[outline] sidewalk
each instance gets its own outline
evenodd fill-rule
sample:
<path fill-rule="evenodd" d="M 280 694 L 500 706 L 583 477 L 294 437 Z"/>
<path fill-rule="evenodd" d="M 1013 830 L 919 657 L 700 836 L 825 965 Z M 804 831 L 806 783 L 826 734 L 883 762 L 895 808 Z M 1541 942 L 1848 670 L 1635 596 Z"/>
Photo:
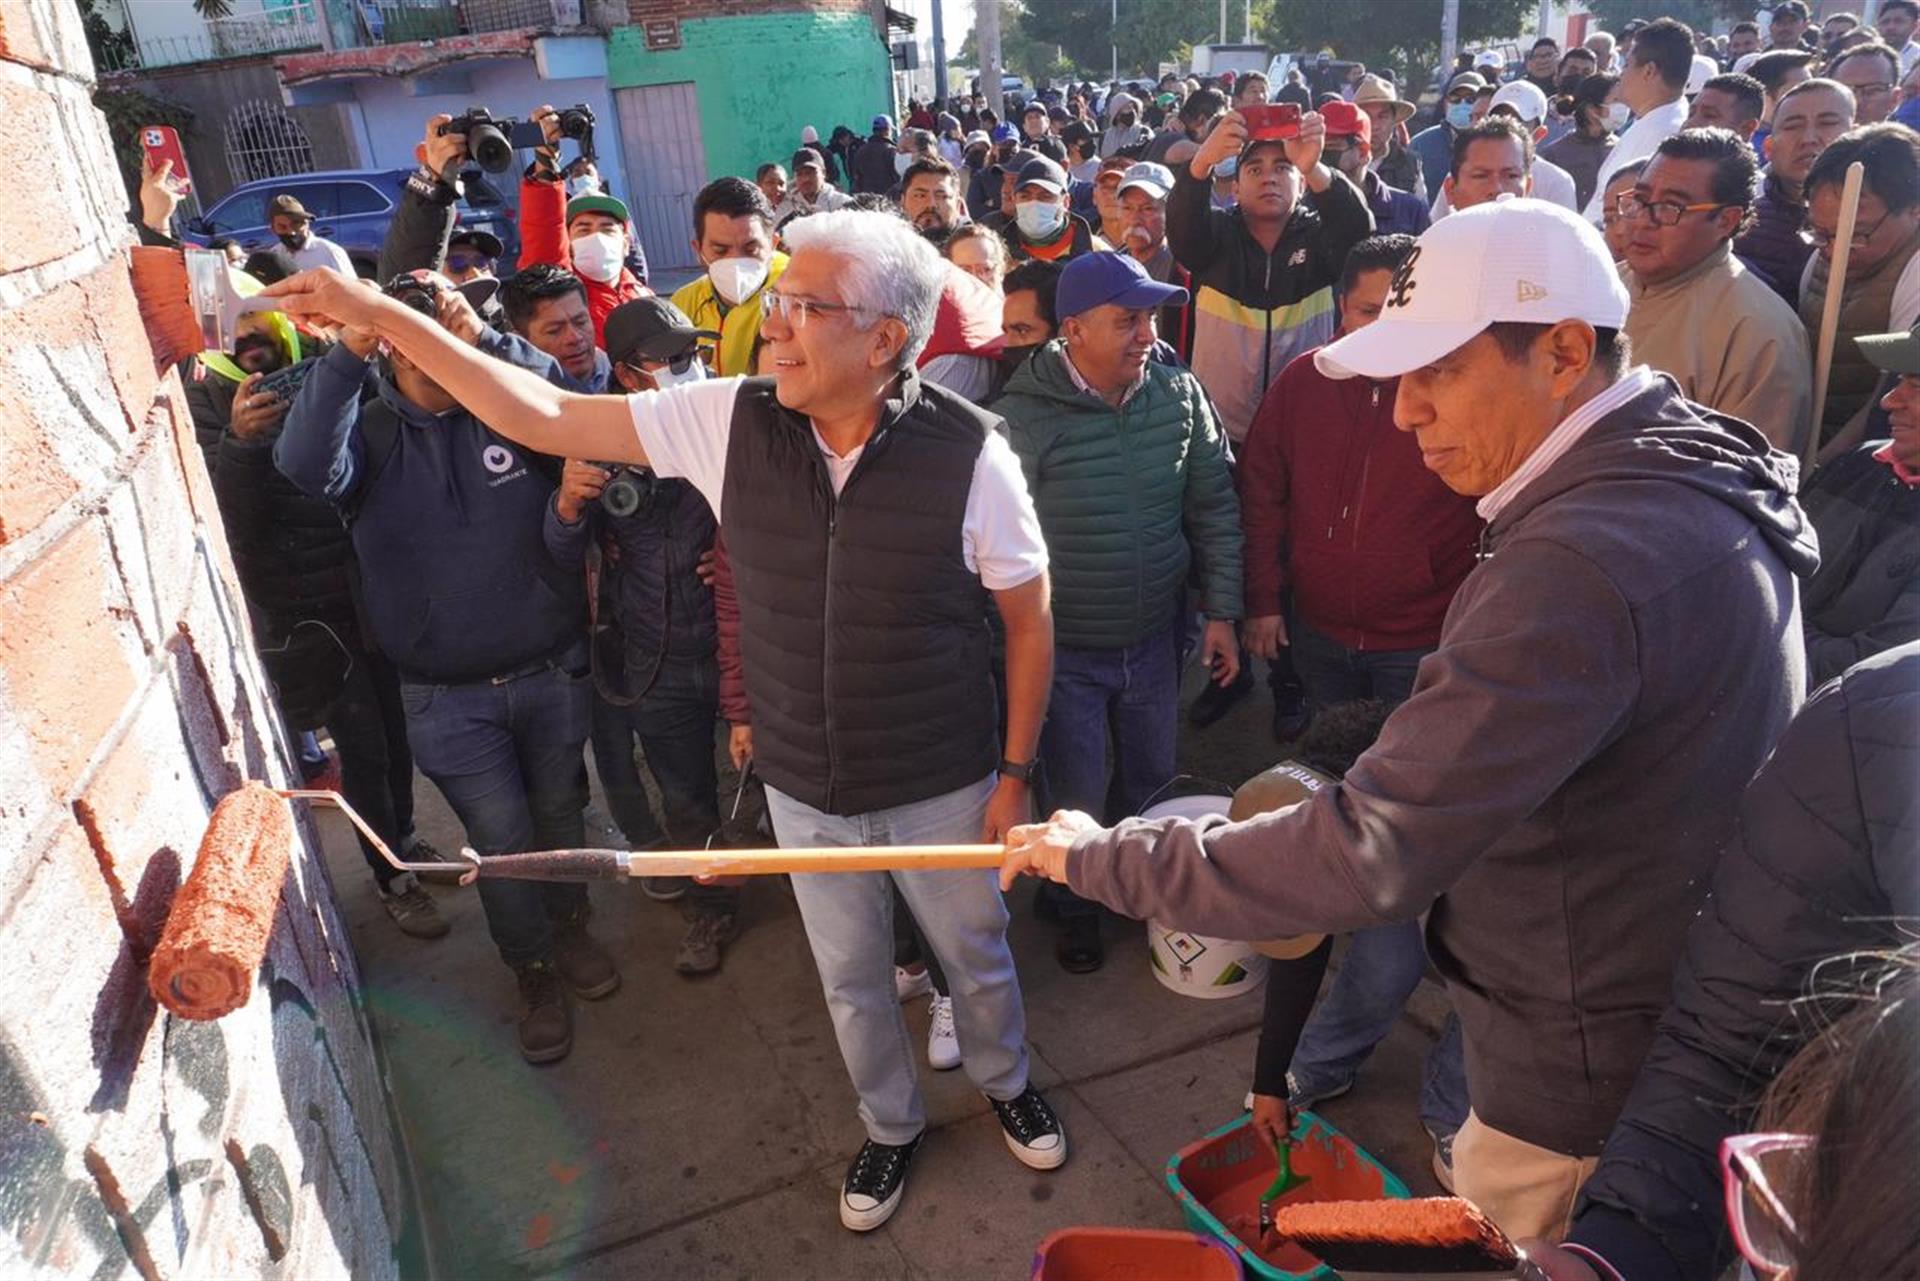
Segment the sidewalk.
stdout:
<path fill-rule="evenodd" d="M 528 1067 L 515 1050 L 513 979 L 497 959 L 472 890 L 433 889 L 453 934 L 432 943 L 405 938 L 386 920 L 361 859 L 337 815 L 324 816 L 328 861 L 365 979 L 368 1002 L 426 1201 L 430 1246 L 442 1277 L 1013 1278 L 1026 1275 L 1036 1243 L 1059 1227 L 1088 1224 L 1179 1228 L 1181 1216 L 1161 1180 L 1165 1162 L 1179 1147 L 1237 1115 L 1251 1070 L 1260 997 L 1205 1002 L 1168 992 L 1151 975 L 1143 926 L 1108 918 L 1109 963 L 1093 976 L 1068 976 L 1053 962 L 1051 928 L 1031 919 L 1031 883 L 1015 891 L 1012 937 L 1026 996 L 1034 1078 L 1064 1119 L 1073 1155 L 1062 1171 L 1039 1175 L 1012 1160 L 987 1105 L 959 1071 L 936 1074 L 919 1064 L 932 1122 L 899 1213 L 881 1230 L 859 1237 L 839 1227 L 835 1196 L 846 1166 L 863 1138 L 793 898 L 778 877 L 750 885 L 742 934 L 716 977 L 687 981 L 670 968 L 683 925 L 677 905 L 650 902 L 631 884 L 594 886 L 595 934 L 621 962 L 626 982 L 609 1000 L 576 1003 L 573 1054 L 553 1067 Z M 1423 1195 L 1433 1193 L 1429 1145 L 1415 1115 L 1419 1065 L 1445 1007 L 1437 992 L 1426 991 L 1364 1070 L 1358 1088 L 1323 1111 Z M 1182 748 L 1191 771 L 1234 780 L 1274 760 L 1263 691 Z M 424 778 L 416 785 L 422 833 L 448 852 L 460 846 L 459 826 Z M 589 841 L 621 844 L 597 802 L 588 812 Z M 918 1046 L 924 1047 L 926 1004 L 906 1010 Z"/>

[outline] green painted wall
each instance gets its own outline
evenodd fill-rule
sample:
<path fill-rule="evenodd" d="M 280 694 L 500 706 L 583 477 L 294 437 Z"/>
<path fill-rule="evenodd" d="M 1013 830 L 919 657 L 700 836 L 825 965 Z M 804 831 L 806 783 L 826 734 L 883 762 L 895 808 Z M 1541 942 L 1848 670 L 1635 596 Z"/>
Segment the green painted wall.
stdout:
<path fill-rule="evenodd" d="M 621 27 L 610 33 L 607 58 L 610 89 L 691 81 L 696 85 L 708 176 L 732 175 L 751 179 L 760 163 L 789 160 L 804 126 L 812 123 L 825 143 L 834 125 L 844 123 L 864 138 L 873 115 L 890 110 L 890 58 L 865 13 L 790 13 L 694 19 L 681 22 L 682 49 L 648 52 L 641 27 Z"/>

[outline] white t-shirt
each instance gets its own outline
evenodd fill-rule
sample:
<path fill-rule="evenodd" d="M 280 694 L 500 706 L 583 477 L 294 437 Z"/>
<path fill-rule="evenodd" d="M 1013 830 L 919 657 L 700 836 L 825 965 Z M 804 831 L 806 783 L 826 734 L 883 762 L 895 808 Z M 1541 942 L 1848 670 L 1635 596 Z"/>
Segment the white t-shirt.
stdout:
<path fill-rule="evenodd" d="M 704 380 L 659 391 L 631 394 L 627 399 L 639 441 L 653 470 L 660 476 L 684 478 L 702 493 L 723 527 L 722 492 L 734 406 L 742 377 Z M 1003 591 L 1028 583 L 1046 570 L 1048 558 L 1041 528 L 1018 461 L 1004 437 L 989 432 L 976 464 L 963 517 L 962 542 L 964 562 L 988 590 Z M 833 452 L 815 429 L 814 435 L 837 496 L 856 465 L 864 446 L 842 456 Z"/>
<path fill-rule="evenodd" d="M 296 266 L 302 270 L 324 267 L 332 268 L 350 277 L 356 274 L 354 267 L 346 251 L 336 243 L 316 235 L 311 235 L 306 245 L 302 249 L 289 251 Z"/>
<path fill-rule="evenodd" d="M 1661 106 L 1634 121 L 1619 137 L 1600 168 L 1592 195 L 1584 212 L 1585 218 L 1597 226 L 1603 223 L 1604 189 L 1614 173 L 1630 163 L 1650 158 L 1666 138 L 1680 131 L 1689 112 L 1689 104 L 1682 98 Z"/>

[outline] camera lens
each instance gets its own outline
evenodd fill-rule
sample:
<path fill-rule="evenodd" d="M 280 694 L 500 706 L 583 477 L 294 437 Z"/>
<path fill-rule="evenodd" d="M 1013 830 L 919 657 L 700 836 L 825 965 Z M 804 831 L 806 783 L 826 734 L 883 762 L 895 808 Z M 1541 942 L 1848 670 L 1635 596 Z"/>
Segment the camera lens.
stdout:
<path fill-rule="evenodd" d="M 504 172 L 512 166 L 514 159 L 514 151 L 509 141 L 500 129 L 490 124 L 477 124 L 468 131 L 467 140 L 469 152 L 482 169 L 495 173 Z"/>
<path fill-rule="evenodd" d="M 622 474 L 608 482 L 601 493 L 601 503 L 608 514 L 618 517 L 632 516 L 641 505 L 641 494 L 639 488 L 629 476 Z"/>

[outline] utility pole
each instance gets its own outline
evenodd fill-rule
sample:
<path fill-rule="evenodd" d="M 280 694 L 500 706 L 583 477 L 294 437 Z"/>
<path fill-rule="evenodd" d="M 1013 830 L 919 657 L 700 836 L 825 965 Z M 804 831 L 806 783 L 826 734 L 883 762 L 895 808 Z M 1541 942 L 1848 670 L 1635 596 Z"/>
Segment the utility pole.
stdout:
<path fill-rule="evenodd" d="M 1552 0 L 1540 0 L 1537 18 L 1536 38 L 1549 35 L 1552 21 Z"/>
<path fill-rule="evenodd" d="M 944 102 L 949 96 L 948 74 L 944 32 L 942 0 L 931 0 L 932 55 L 934 66 L 934 97 Z"/>
<path fill-rule="evenodd" d="M 978 0 L 976 6 L 975 37 L 979 58 L 980 91 L 998 119 L 1005 121 L 1006 115 L 1002 86 L 1000 11 L 1000 0 Z"/>
<path fill-rule="evenodd" d="M 1111 0 L 1110 17 L 1110 57 L 1111 61 L 1110 78 L 1110 84 L 1117 84 L 1118 77 L 1117 44 L 1118 0 Z"/>
<path fill-rule="evenodd" d="M 1219 13 L 1218 42 L 1223 44 L 1227 42 L 1227 0 L 1220 0 Z"/>
<path fill-rule="evenodd" d="M 1441 83 L 1444 87 L 1454 64 L 1458 46 L 1459 0 L 1444 0 L 1443 7 L 1440 55 L 1441 63 Z"/>
<path fill-rule="evenodd" d="M 1251 6 L 1252 0 L 1245 0 L 1243 8 L 1243 43 L 1252 44 Z"/>

